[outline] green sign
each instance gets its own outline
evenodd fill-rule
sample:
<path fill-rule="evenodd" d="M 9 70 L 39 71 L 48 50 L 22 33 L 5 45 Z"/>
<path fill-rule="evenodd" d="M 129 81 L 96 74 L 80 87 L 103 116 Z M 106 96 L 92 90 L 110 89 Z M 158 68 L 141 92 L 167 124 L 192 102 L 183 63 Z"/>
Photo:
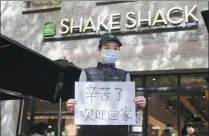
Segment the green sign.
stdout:
<path fill-rule="evenodd" d="M 53 131 L 51 131 L 51 136 L 55 136 L 55 132 Z"/>
<path fill-rule="evenodd" d="M 172 133 L 172 136 L 176 136 L 176 134 L 174 133 Z"/>
<path fill-rule="evenodd" d="M 43 24 L 42 33 L 44 36 L 54 36 L 56 33 L 56 27 L 55 22 L 46 22 Z"/>
<path fill-rule="evenodd" d="M 63 131 L 61 135 L 61 136 L 65 136 L 65 132 Z"/>

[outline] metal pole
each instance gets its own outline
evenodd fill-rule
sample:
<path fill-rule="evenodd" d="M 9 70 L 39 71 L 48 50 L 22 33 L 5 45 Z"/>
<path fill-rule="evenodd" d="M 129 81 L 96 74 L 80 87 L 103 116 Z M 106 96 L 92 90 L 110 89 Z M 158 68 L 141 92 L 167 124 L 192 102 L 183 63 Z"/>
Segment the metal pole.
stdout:
<path fill-rule="evenodd" d="M 177 97 L 177 125 L 178 135 L 180 136 L 181 134 L 180 135 L 181 132 L 180 127 L 181 129 L 180 124 L 180 93 L 181 83 L 181 79 L 180 75 L 178 75 L 177 80 L 178 84 Z"/>
<path fill-rule="evenodd" d="M 58 120 L 57 124 L 58 122 L 57 127 L 57 136 L 60 136 L 61 134 L 61 129 L 62 117 L 61 112 L 62 114 L 62 93 L 61 92 L 63 88 L 63 78 L 64 74 L 62 71 L 59 75 L 58 80 L 58 84 L 56 88 L 56 92 L 58 95 L 59 99 L 59 103 L 58 116 Z"/>
<path fill-rule="evenodd" d="M 143 124 L 142 126 L 143 130 L 143 136 L 148 136 L 148 132 L 147 134 L 148 130 L 147 132 L 148 128 L 148 90 L 144 89 L 146 90 L 143 90 L 144 97 L 146 98 L 146 106 L 144 107 L 143 118 Z M 148 78 L 144 77 L 143 82 L 143 87 L 146 88 L 146 79 Z"/>
<path fill-rule="evenodd" d="M 207 90 L 209 94 L 209 81 L 207 81 L 208 85 Z M 209 122 L 209 118 L 208 117 L 207 122 Z M 209 32 L 208 34 L 208 40 L 209 38 Z M 209 1 L 208 3 L 208 8 L 209 6 Z M 208 110 L 209 108 L 209 103 L 208 105 Z M 209 129 L 209 124 L 208 126 L 208 131 Z M 208 77 L 209 78 L 209 75 L 207 75 Z M 208 43 L 208 45 L 209 45 L 209 44 Z M 209 79 L 208 79 L 208 80 L 209 80 Z"/>
<path fill-rule="evenodd" d="M 60 91 L 59 100 L 59 106 L 58 119 L 57 132 L 57 136 L 60 136 L 61 134 L 61 130 L 62 116 L 61 114 L 62 110 L 62 102 L 61 93 Z"/>
<path fill-rule="evenodd" d="M 25 101 L 24 99 L 20 101 L 20 110 L 19 108 L 20 112 L 19 110 L 18 124 L 18 128 L 17 126 L 18 130 L 17 128 L 17 134 L 20 135 L 21 135 L 22 131 L 21 133 L 22 128 L 23 118 L 23 113 Z"/>

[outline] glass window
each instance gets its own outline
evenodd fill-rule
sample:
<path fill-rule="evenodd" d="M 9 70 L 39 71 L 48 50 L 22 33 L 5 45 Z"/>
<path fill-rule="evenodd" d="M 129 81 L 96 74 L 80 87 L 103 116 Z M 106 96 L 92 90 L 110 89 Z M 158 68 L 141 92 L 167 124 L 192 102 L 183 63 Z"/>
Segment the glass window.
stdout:
<path fill-rule="evenodd" d="M 53 113 L 58 112 L 59 104 L 60 103 L 52 103 L 38 99 L 36 99 L 35 110 L 36 114 L 38 112 L 48 112 L 46 113 L 51 112 L 55 112 Z M 67 112 L 66 106 L 66 102 L 63 102 L 62 105 L 62 112 Z"/>
<path fill-rule="evenodd" d="M 148 104 L 148 136 L 159 136 L 163 135 L 170 136 L 176 135 L 178 134 L 177 125 L 177 115 L 176 117 L 177 109 L 177 93 L 152 93 L 149 95 Z"/>
<path fill-rule="evenodd" d="M 74 116 L 72 115 L 62 115 L 62 121 L 61 128 L 62 136 L 77 136 L 78 134 L 78 127 L 74 125 Z M 52 136 L 56 136 L 57 132 L 57 115 L 49 115 L 45 114 L 47 115 L 35 115 L 34 117 L 33 124 L 37 124 L 41 122 L 43 122 L 47 124 L 48 124 L 49 132 L 51 135 Z"/>
<path fill-rule="evenodd" d="M 197 88 L 201 89 L 199 88 L 203 89 L 207 89 L 208 88 L 208 84 L 204 77 L 206 76 L 204 75 L 182 75 L 181 78 L 181 86 L 182 88 L 186 88 L 191 89 L 189 88 L 195 89 L 195 88 L 199 89 Z"/>
<path fill-rule="evenodd" d="M 52 103 L 38 99 L 32 99 L 26 102 L 25 111 L 26 113 L 24 123 L 22 130 L 22 134 L 27 134 L 34 125 L 40 123 L 40 122 L 48 124 L 50 133 L 51 133 L 51 136 L 56 135 L 57 131 L 57 121 L 59 104 L 57 103 Z M 68 112 L 66 108 L 66 102 L 63 102 L 62 105 L 62 123 L 61 128 L 62 132 L 62 136 L 69 136 L 67 135 L 73 136 L 77 136 L 78 130 L 79 128 L 74 126 L 74 115 L 73 117 L 72 113 Z"/>
<path fill-rule="evenodd" d="M 140 76 L 131 76 L 131 79 L 134 83 L 135 81 L 135 84 L 136 88 L 141 87 L 143 87 L 143 83 L 144 77 Z"/>
<path fill-rule="evenodd" d="M 185 134 L 186 132 L 185 126 L 187 122 L 192 122 L 196 127 L 196 132 L 200 135 L 204 136 L 209 134 L 209 133 L 208 129 L 204 129 L 208 127 L 208 120 L 209 116 L 208 107 L 209 102 L 208 88 L 208 84 L 204 78 L 206 76 L 202 75 L 185 75 L 181 77 L 181 84 L 182 88 L 180 94 L 180 100 L 181 108 L 180 112 L 181 118 L 181 128 L 182 134 Z"/>
<path fill-rule="evenodd" d="M 176 87 L 178 86 L 177 77 L 178 76 L 171 75 L 168 75 L 164 76 L 148 76 L 147 79 L 146 83 L 146 87 Z"/>
<path fill-rule="evenodd" d="M 181 78 L 180 105 L 180 111 L 177 111 L 177 93 L 178 81 L 176 75 L 167 75 L 163 76 L 147 76 L 146 81 L 145 80 L 144 76 L 132 76 L 132 81 L 134 81 L 137 88 L 141 88 L 141 91 L 136 89 L 136 96 L 143 95 L 143 88 L 149 88 L 148 93 L 148 127 L 147 125 L 148 132 L 148 136 L 160 136 L 163 134 L 168 134 L 170 136 L 178 135 L 177 130 L 178 130 L 177 123 L 177 112 L 181 113 L 180 114 L 180 129 L 183 133 L 184 127 L 187 121 L 193 121 L 197 127 L 198 134 L 203 135 L 208 135 L 208 129 L 204 129 L 208 127 L 208 105 L 209 97 L 208 84 L 205 80 L 203 75 L 182 75 Z M 28 132 L 32 124 L 36 124 L 40 122 L 44 122 L 48 124 L 51 136 L 56 135 L 57 131 L 57 125 L 58 103 L 51 103 L 38 99 L 33 99 L 25 103 L 27 120 L 23 124 L 24 131 L 22 132 L 24 133 Z M 79 127 L 74 125 L 73 120 L 74 116 L 66 110 L 66 102 L 62 102 L 62 136 L 75 136 L 79 135 Z M 140 125 L 129 126 L 129 134 L 135 134 L 139 135 L 142 134 L 142 126 Z M 159 91 L 159 88 L 166 88 L 162 91 Z M 143 86 L 143 85 L 145 81 L 147 86 Z M 139 113 L 143 114 L 144 112 Z M 137 120 L 139 119 L 137 116 Z M 135 114 L 138 115 L 138 113 Z"/>

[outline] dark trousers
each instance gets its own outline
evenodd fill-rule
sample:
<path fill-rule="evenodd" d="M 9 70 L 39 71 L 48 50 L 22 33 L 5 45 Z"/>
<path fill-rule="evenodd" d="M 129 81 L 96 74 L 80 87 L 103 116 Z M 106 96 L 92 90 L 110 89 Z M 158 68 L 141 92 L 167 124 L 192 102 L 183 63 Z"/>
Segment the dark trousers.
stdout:
<path fill-rule="evenodd" d="M 115 126 L 117 125 L 111 125 L 107 126 L 99 125 L 96 126 L 92 125 L 82 125 L 81 127 L 80 125 L 79 136 L 128 136 L 128 126 L 126 125 L 121 125 L 119 126 L 120 125 Z"/>

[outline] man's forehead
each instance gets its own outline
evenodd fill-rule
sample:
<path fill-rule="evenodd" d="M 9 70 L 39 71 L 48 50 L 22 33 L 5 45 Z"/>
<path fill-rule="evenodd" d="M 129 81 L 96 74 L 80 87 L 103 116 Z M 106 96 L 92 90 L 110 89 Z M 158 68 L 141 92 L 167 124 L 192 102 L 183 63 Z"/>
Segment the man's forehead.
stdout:
<path fill-rule="evenodd" d="M 113 45 L 114 46 L 118 46 L 119 48 L 119 44 L 117 42 L 113 41 L 109 41 L 105 43 L 104 46 L 109 46 Z"/>

